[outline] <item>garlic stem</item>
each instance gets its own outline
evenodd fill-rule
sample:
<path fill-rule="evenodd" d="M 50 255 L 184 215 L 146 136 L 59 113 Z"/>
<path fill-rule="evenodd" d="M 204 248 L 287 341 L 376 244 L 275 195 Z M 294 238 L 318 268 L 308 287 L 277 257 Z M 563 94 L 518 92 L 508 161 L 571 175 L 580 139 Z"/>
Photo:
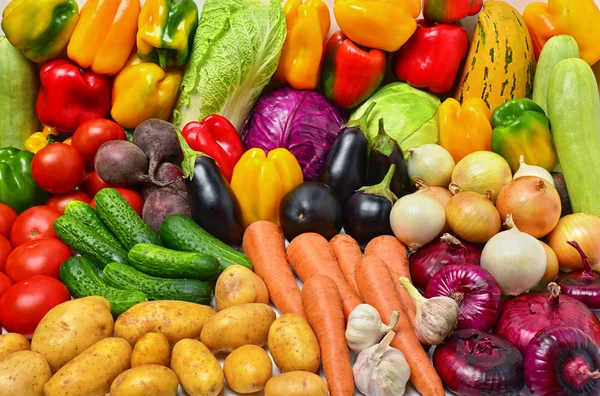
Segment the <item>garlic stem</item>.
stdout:
<path fill-rule="evenodd" d="M 403 277 L 400 277 L 399 280 L 401 284 L 407 292 L 413 301 L 416 305 L 421 305 L 427 301 L 418 291 L 407 278 Z"/>
<path fill-rule="evenodd" d="M 390 330 L 386 335 L 379 344 L 373 354 L 373 361 L 378 361 L 383 355 L 391 343 L 396 334 L 393 330 Z"/>

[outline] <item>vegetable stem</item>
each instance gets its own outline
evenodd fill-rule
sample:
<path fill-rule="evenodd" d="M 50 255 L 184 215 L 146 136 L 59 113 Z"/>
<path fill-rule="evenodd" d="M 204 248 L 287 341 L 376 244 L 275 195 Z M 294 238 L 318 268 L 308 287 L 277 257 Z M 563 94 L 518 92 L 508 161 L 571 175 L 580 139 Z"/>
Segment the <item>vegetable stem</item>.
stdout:
<path fill-rule="evenodd" d="M 396 334 L 394 331 L 389 331 L 379 344 L 374 353 L 373 354 L 373 361 L 378 362 L 383 355 L 392 341 Z"/>
<path fill-rule="evenodd" d="M 557 283 L 553 282 L 550 282 L 547 288 L 550 293 L 550 298 L 547 302 L 553 306 L 557 306 L 559 302 L 560 288 Z"/>
<path fill-rule="evenodd" d="M 463 244 L 457 238 L 452 235 L 448 233 L 444 233 L 442 237 L 439 239 L 444 242 L 449 243 L 456 246 L 461 245 Z"/>
<path fill-rule="evenodd" d="M 390 189 L 391 182 L 396 168 L 396 164 L 392 164 L 383 180 L 379 184 L 372 186 L 361 187 L 358 191 L 366 194 L 379 196 L 387 199 L 393 205 L 398 199 L 397 197 Z"/>
<path fill-rule="evenodd" d="M 487 354 L 491 354 L 494 348 L 494 343 L 488 338 L 484 338 L 477 340 L 466 340 L 465 345 L 468 350 L 470 354 L 481 354 L 485 353 Z"/>
<path fill-rule="evenodd" d="M 204 153 L 192 150 L 183 136 L 180 130 L 176 129 L 175 131 L 177 135 L 180 145 L 182 151 L 184 156 L 181 167 L 184 173 L 184 178 L 189 178 L 189 180 L 192 180 L 194 175 L 194 168 L 196 160 L 200 157 L 204 156 L 209 158 L 213 158 Z"/>
<path fill-rule="evenodd" d="M 591 277 L 595 277 L 595 274 L 589 263 L 587 255 L 585 253 L 579 244 L 575 241 L 568 241 L 567 243 L 577 250 L 581 257 L 582 262 L 584 267 L 584 271 L 582 271 L 582 275 L 588 276 Z"/>
<path fill-rule="evenodd" d="M 376 104 L 376 102 L 372 102 L 358 119 L 348 121 L 342 128 L 342 129 L 355 127 L 361 130 L 364 135 L 367 130 L 367 120 L 369 116 Z"/>
<path fill-rule="evenodd" d="M 407 278 L 403 277 L 400 277 L 399 280 L 401 284 L 407 292 L 411 298 L 417 306 L 422 304 L 426 302 L 426 300 L 418 291 Z"/>

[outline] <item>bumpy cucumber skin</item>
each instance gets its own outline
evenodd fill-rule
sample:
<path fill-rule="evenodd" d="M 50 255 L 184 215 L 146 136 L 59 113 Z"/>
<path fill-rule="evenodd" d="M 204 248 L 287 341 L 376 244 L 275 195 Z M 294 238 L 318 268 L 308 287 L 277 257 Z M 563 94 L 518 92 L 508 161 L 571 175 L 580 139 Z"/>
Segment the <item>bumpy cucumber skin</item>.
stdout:
<path fill-rule="evenodd" d="M 122 247 L 121 243 L 116 238 L 104 224 L 100 219 L 95 210 L 89 205 L 83 202 L 74 200 L 67 205 L 64 213 L 73 217 L 90 227 L 102 237 L 113 244 L 113 245 Z"/>

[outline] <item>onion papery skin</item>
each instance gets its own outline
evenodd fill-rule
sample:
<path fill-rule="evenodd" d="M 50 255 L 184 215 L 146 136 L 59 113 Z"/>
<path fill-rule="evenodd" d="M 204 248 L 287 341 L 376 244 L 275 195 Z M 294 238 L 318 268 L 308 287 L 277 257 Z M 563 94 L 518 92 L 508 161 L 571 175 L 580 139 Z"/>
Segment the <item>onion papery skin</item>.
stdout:
<path fill-rule="evenodd" d="M 506 339 L 523 352 L 533 337 L 542 329 L 552 326 L 563 326 L 579 328 L 591 337 L 596 343 L 600 344 L 600 322 L 593 312 L 584 304 L 566 295 L 546 291 L 544 292 L 531 293 L 503 301 L 502 312 L 494 333 Z M 556 283 L 550 283 L 549 288 L 554 285 L 558 290 Z"/>
<path fill-rule="evenodd" d="M 556 326 L 541 331 L 534 337 L 524 353 L 524 375 L 528 387 L 534 396 L 592 396 L 600 395 L 600 374 L 596 371 L 600 369 L 600 349 L 596 343 L 581 330 L 571 327 Z"/>
<path fill-rule="evenodd" d="M 559 263 L 561 269 L 570 271 L 575 270 L 584 270 L 580 254 L 567 243 L 573 240 L 579 244 L 587 256 L 592 269 L 600 271 L 600 217 L 584 213 L 575 213 L 564 217 L 560 219 L 558 224 L 548 236 L 546 242 L 552 249 L 556 253 Z"/>
<path fill-rule="evenodd" d="M 480 194 L 472 192 L 462 192 L 454 196 L 445 208 L 446 214 L 446 219 L 453 233 L 460 238 L 469 242 L 482 244 L 487 242 L 502 229 L 502 220 L 499 213 L 494 205 L 489 198 Z"/>
<path fill-rule="evenodd" d="M 470 264 L 450 265 L 439 270 L 431 279 L 426 289 L 425 297 L 430 298 L 438 296 L 445 296 L 453 298 L 457 301 L 459 308 L 459 315 L 457 329 L 473 329 L 483 331 L 488 331 L 492 329 L 499 317 L 502 304 L 502 292 L 498 284 L 489 272 L 478 266 Z"/>
<path fill-rule="evenodd" d="M 457 331 L 442 344 L 437 346 L 433 355 L 433 363 L 435 368 L 446 387 L 459 396 L 505 396 L 518 395 L 525 385 L 523 374 L 523 359 L 521 353 L 513 346 L 505 340 L 495 335 L 472 329 L 466 329 Z"/>
<path fill-rule="evenodd" d="M 409 261 L 412 284 L 423 292 L 426 288 L 428 283 L 433 275 L 441 269 L 448 265 L 459 264 L 470 264 L 479 265 L 482 248 L 459 240 L 448 234 L 440 238 L 429 243 L 409 256 Z"/>

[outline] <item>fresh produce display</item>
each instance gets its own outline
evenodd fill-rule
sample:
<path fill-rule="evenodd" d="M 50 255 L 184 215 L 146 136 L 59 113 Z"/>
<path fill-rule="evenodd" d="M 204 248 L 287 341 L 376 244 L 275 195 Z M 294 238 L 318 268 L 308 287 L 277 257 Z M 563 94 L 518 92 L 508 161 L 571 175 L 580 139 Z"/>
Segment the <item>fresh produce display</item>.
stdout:
<path fill-rule="evenodd" d="M 600 9 L 597 1 L 467 0 L 9 0 L 3 4 L 0 51 L 0 396 L 121 396 L 208 396 L 263 393 L 267 396 L 538 395 L 595 396 L 600 388 L 600 97 L 598 90 Z"/>

